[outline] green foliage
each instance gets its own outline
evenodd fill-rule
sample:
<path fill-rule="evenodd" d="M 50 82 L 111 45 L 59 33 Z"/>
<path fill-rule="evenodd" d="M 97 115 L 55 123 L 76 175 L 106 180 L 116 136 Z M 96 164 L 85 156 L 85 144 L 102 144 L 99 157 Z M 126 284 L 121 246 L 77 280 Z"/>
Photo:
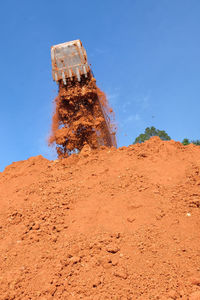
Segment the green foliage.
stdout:
<path fill-rule="evenodd" d="M 185 138 L 182 142 L 183 145 L 189 145 L 190 143 L 189 139 Z"/>
<path fill-rule="evenodd" d="M 200 146 L 200 140 L 194 140 L 190 141 L 189 139 L 185 138 L 182 142 L 183 145 L 187 145 L 191 144 L 191 143 L 195 145 Z"/>
<path fill-rule="evenodd" d="M 152 126 L 153 127 L 148 127 L 146 128 L 144 133 L 141 134 L 135 139 L 134 144 L 139 143 L 145 142 L 147 140 L 154 136 L 156 136 L 161 137 L 159 138 L 165 141 L 166 141 L 171 139 L 169 135 L 163 130 L 159 130 Z"/>
<path fill-rule="evenodd" d="M 194 140 L 190 142 L 198 146 L 200 145 L 200 140 Z"/>

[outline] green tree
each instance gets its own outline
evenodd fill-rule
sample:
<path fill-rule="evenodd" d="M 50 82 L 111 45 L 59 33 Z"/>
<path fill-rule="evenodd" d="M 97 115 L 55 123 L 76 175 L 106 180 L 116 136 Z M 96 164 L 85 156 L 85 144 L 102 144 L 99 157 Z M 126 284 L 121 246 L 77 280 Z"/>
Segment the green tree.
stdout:
<path fill-rule="evenodd" d="M 198 146 L 200 145 L 200 140 L 194 140 L 190 142 Z"/>
<path fill-rule="evenodd" d="M 190 141 L 189 139 L 185 138 L 182 142 L 183 145 L 188 145 L 192 143 L 193 144 L 199 146 L 200 144 L 200 140 L 194 140 Z"/>
<path fill-rule="evenodd" d="M 147 140 L 154 136 L 156 136 L 161 137 L 159 138 L 165 141 L 169 140 L 171 139 L 169 135 L 163 130 L 156 129 L 156 128 L 152 126 L 153 127 L 148 127 L 146 128 L 144 133 L 141 134 L 135 139 L 134 144 L 139 143 L 145 142 Z"/>
<path fill-rule="evenodd" d="M 189 145 L 190 143 L 189 139 L 185 138 L 184 138 L 182 142 L 183 145 Z"/>

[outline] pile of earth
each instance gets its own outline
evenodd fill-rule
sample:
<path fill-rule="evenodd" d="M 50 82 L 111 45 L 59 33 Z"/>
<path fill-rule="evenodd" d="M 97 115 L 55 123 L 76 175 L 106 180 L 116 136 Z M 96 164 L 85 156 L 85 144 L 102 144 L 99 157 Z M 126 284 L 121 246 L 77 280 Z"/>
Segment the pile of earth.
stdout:
<path fill-rule="evenodd" d="M 104 299 L 185 299 L 195 300 L 200 299 L 200 147 L 192 145 L 186 146 L 174 141 L 164 142 L 155 137 L 145 143 L 117 149 L 104 147 L 94 151 L 86 145 L 79 154 L 74 154 L 66 159 L 51 161 L 39 156 L 11 164 L 0 175 L 0 299 Z"/>
<path fill-rule="evenodd" d="M 71 154 L 81 150 L 85 144 L 89 144 L 92 149 L 96 149 L 102 145 L 110 147 L 116 145 L 114 118 L 112 109 L 109 107 L 107 99 L 104 93 L 96 86 L 96 81 L 92 75 L 89 73 L 87 78 L 82 78 L 81 82 L 68 80 L 66 85 L 59 81 L 59 90 L 58 95 L 55 100 L 55 110 L 52 121 L 52 131 L 49 140 L 49 144 L 56 144 L 56 147 L 59 158 L 66 157 Z"/>

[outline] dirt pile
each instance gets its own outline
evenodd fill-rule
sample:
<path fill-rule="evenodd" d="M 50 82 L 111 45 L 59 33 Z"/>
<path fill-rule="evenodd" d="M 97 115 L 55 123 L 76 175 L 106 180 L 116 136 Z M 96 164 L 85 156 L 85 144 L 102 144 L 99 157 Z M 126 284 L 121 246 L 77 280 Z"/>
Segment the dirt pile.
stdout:
<path fill-rule="evenodd" d="M 66 157 L 73 152 L 80 151 L 85 144 L 89 144 L 91 148 L 97 148 L 102 145 L 109 146 L 116 146 L 115 132 L 115 128 L 110 117 L 114 117 L 112 111 L 109 107 L 105 94 L 96 86 L 96 82 L 92 75 L 88 74 L 88 78 L 82 78 L 81 82 L 68 80 L 65 86 L 61 81 L 59 84 L 59 92 L 58 96 L 55 100 L 55 111 L 52 122 L 52 132 L 49 141 L 50 144 L 56 143 L 57 147 L 57 152 L 59 157 Z"/>
<path fill-rule="evenodd" d="M 156 137 L 145 143 L 117 149 L 103 147 L 99 150 L 93 150 L 86 145 L 79 154 L 73 154 L 68 159 L 49 161 L 40 156 L 9 165 L 0 176 L 0 294 L 0 299 L 146 299 L 199 299 L 200 289 L 200 147 L 192 145 L 185 146 L 173 141 L 163 142 Z"/>

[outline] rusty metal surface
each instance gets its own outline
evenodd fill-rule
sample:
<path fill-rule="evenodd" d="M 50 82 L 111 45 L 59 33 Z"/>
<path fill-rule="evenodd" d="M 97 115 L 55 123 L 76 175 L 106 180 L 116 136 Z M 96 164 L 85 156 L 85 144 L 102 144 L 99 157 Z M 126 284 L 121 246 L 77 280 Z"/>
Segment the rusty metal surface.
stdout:
<path fill-rule="evenodd" d="M 73 79 L 73 77 L 77 77 L 78 81 L 80 81 L 81 76 L 84 75 L 87 77 L 87 75 L 90 70 L 90 68 L 87 61 L 87 57 L 86 52 L 80 40 L 74 40 L 76 41 L 72 41 L 56 45 L 51 47 L 52 72 L 53 79 L 57 82 L 61 80 L 63 80 L 64 84 L 66 84 L 66 78 L 70 78 Z"/>

